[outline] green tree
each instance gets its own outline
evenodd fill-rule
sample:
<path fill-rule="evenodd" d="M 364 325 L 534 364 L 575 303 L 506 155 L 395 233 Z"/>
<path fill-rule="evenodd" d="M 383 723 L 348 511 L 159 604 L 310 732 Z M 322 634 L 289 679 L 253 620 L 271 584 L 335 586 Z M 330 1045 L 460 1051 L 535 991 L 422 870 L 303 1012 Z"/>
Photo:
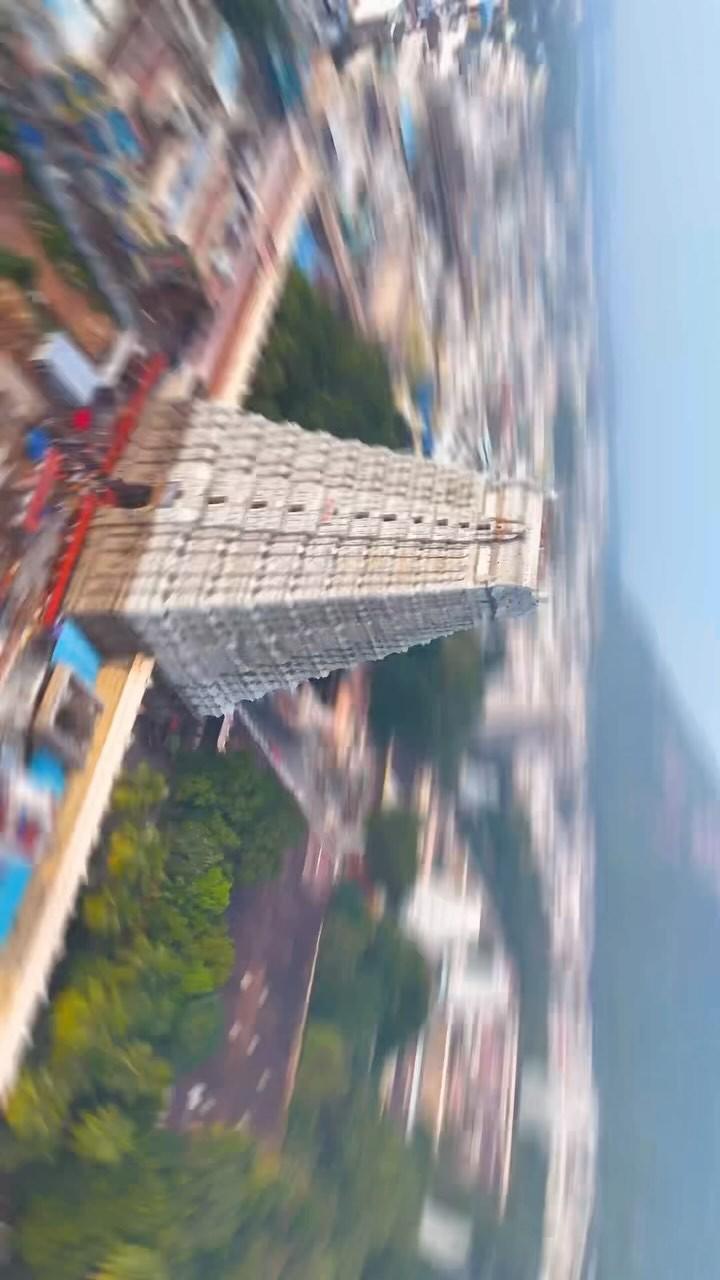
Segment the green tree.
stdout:
<path fill-rule="evenodd" d="M 326 920 L 320 946 L 311 1003 L 312 1018 L 332 1022 L 345 1038 L 352 1058 L 353 1070 L 362 1076 L 366 1073 L 376 1041 L 378 1024 L 381 1018 L 383 1002 L 382 981 L 377 972 L 364 964 L 375 928 L 365 912 L 365 919 L 358 922 L 331 913 Z"/>
<path fill-rule="evenodd" d="M 147 796 L 155 826 L 144 804 L 121 798 L 122 822 L 109 833 L 104 856 L 95 860 L 95 886 L 71 935 L 68 957 L 58 975 L 58 989 L 36 1037 L 33 1068 L 24 1073 L 8 1105 L 7 1126 L 0 1133 L 0 1168 L 12 1173 L 19 1256 L 36 1280 L 72 1280 L 133 1271 L 129 1263 L 161 1267 L 180 1280 L 208 1274 L 226 1275 L 263 1237 L 274 1241 L 278 1280 L 317 1280 L 332 1255 L 326 1249 L 334 1200 L 332 1191 L 317 1199 L 309 1188 L 308 1173 L 277 1156 L 261 1156 L 250 1139 L 220 1131 L 186 1138 L 155 1128 L 174 1065 L 211 1050 L 223 1032 L 223 1007 L 217 998 L 205 996 L 225 981 L 234 966 L 234 948 L 222 917 L 234 879 L 268 875 L 299 830 L 298 816 L 269 773 L 242 756 L 224 764 L 200 755 L 181 761 L 171 797 Z"/>
<path fill-rule="evenodd" d="M 294 1097 L 299 1105 L 312 1109 L 337 1100 L 344 1096 L 349 1087 L 350 1079 L 346 1051 L 342 1037 L 332 1025 L 313 1020 L 308 1023 L 304 1039 L 295 1088 Z"/>
<path fill-rule="evenodd" d="M 66 1161 L 53 1167 L 43 1181 L 32 1175 L 27 1179 L 24 1208 L 18 1227 L 18 1251 L 35 1280 L 74 1280 L 91 1275 L 116 1248 L 129 1240 L 157 1250 L 169 1259 L 172 1236 L 177 1229 L 175 1191 L 177 1164 L 182 1152 L 182 1147 L 172 1156 L 141 1160 L 132 1158 L 115 1165 L 93 1164 L 78 1160 Z"/>
<path fill-rule="evenodd" d="M 297 422 L 308 430 L 322 430 L 343 438 L 355 438 L 370 444 L 381 444 L 395 449 L 407 444 L 409 437 L 405 421 L 395 408 L 389 371 L 381 348 L 356 335 L 348 321 L 330 309 L 297 269 L 291 272 L 270 334 L 257 369 L 249 400 L 249 408 L 274 420 Z"/>
<path fill-rule="evenodd" d="M 475 632 L 467 632 L 412 648 L 407 653 L 392 655 L 373 666 L 370 715 L 374 735 L 384 746 L 394 737 L 402 748 L 416 759 L 433 761 L 437 766 L 444 782 L 455 783 L 460 761 L 480 715 L 486 672 L 501 656 L 500 648 L 483 655 Z"/>
<path fill-rule="evenodd" d="M 147 822 L 140 825 L 133 821 L 125 821 L 111 833 L 108 845 L 106 864 L 107 874 L 101 887 L 85 896 L 82 907 L 84 922 L 93 933 L 113 937 L 130 934 L 144 927 L 148 902 L 157 892 L 164 879 L 168 850 L 167 842 L 155 826 Z"/>
<path fill-rule="evenodd" d="M 99 1085 L 110 1094 L 122 1099 L 126 1103 L 131 1105 L 142 1099 L 153 1099 L 158 1105 L 171 1082 L 172 1074 L 168 1063 L 154 1052 L 151 1046 L 143 1041 L 130 1041 L 122 1044 L 114 1043 L 105 1047 L 96 1057 L 93 1064 Z"/>
<path fill-rule="evenodd" d="M 377 1031 L 377 1053 L 381 1057 L 392 1048 L 402 1043 L 418 1032 L 427 1018 L 430 993 L 430 978 L 425 960 L 417 948 L 392 922 L 383 921 L 378 928 L 376 936 L 365 961 L 377 974 L 382 995 L 382 1003 Z"/>
<path fill-rule="evenodd" d="M 130 1012 L 123 987 L 95 978 L 88 978 L 80 987 L 69 986 L 56 997 L 51 1019 L 54 1052 L 58 1058 L 76 1056 L 126 1034 L 130 1019 Z"/>
<path fill-rule="evenodd" d="M 520 1034 L 524 1053 L 543 1061 L 547 1054 L 547 1017 L 550 977 L 550 952 L 549 935 L 540 881 L 533 857 L 529 829 L 523 813 L 512 811 L 487 814 L 466 826 L 472 852 L 489 885 L 499 917 L 504 937 L 514 959 L 520 986 Z"/>
<path fill-rule="evenodd" d="M 91 1211 L 89 1199 L 84 1205 L 53 1194 L 46 1189 L 45 1199 L 33 1195 L 20 1220 L 18 1238 L 19 1254 L 34 1280 L 77 1280 L 88 1275 L 116 1244 L 115 1228 L 105 1216 Z"/>
<path fill-rule="evenodd" d="M 247 1200 L 253 1195 L 252 1180 L 258 1168 L 258 1157 L 252 1141 L 243 1134 L 217 1128 L 196 1133 L 188 1144 L 182 1165 L 179 1169 L 176 1185 L 177 1226 L 174 1244 L 177 1252 L 191 1254 L 197 1250 L 210 1252 L 229 1246 L 248 1214 Z"/>
<path fill-rule="evenodd" d="M 125 918 L 122 911 L 123 903 L 122 898 L 113 893 L 110 888 L 106 887 L 99 891 L 94 893 L 87 892 L 83 899 L 81 908 L 83 920 L 89 931 L 94 934 L 109 936 L 116 936 L 120 934 L 125 923 Z"/>
<path fill-rule="evenodd" d="M 229 839 L 222 852 L 231 865 L 235 882 L 248 884 L 274 876 L 279 868 L 284 852 L 297 837 L 302 826 L 296 808 L 270 771 L 260 769 L 248 753 L 197 753 L 180 760 L 171 798 L 173 821 L 212 822 L 216 831 L 219 818 Z"/>
<path fill-rule="evenodd" d="M 182 986 L 186 994 L 194 996 L 207 994 L 225 984 L 232 971 L 234 962 L 234 948 L 232 942 L 223 926 L 219 925 L 216 929 L 208 930 L 194 940 L 186 957 L 187 962 L 183 975 Z"/>
<path fill-rule="evenodd" d="M 497 1254 L 501 1225 L 499 1220 L 497 1204 L 482 1194 L 478 1194 L 470 1208 L 472 1219 L 471 1263 L 474 1273 L 480 1277 L 493 1274 L 489 1267 Z"/>
<path fill-rule="evenodd" d="M 393 1126 L 378 1111 L 376 1098 L 367 1091 L 358 1090 L 355 1095 L 336 1134 L 336 1144 L 329 1170 L 337 1180 L 338 1192 L 335 1238 L 341 1268 L 344 1260 L 359 1266 L 359 1274 L 370 1257 L 388 1248 L 413 1249 L 425 1193 L 426 1173 L 418 1164 Z"/>
<path fill-rule="evenodd" d="M 167 779 L 143 760 L 133 771 L 123 773 L 113 789 L 112 800 L 112 811 L 134 818 L 144 817 L 159 808 L 166 798 L 168 793 Z"/>
<path fill-rule="evenodd" d="M 11 280 L 22 288 L 30 289 L 34 287 L 37 271 L 36 265 L 33 259 L 16 254 L 8 250 L 0 248 L 0 278 Z"/>
<path fill-rule="evenodd" d="M 238 1257 L 234 1257 L 230 1264 L 223 1272 L 223 1280 L 256 1280 L 260 1276 L 269 1280 L 281 1280 L 286 1261 L 287 1252 L 282 1242 L 268 1232 L 260 1235 L 243 1248 Z"/>
<path fill-rule="evenodd" d="M 233 831 L 219 814 L 208 811 L 197 817 L 190 817 L 173 825 L 170 832 L 173 866 L 179 876 L 192 877 L 223 862 L 226 853 L 236 845 L 236 838 Z"/>
<path fill-rule="evenodd" d="M 93 1280 L 170 1280 L 170 1272 L 162 1255 L 155 1250 L 132 1244 L 124 1244 L 114 1249 L 94 1274 Z"/>
<path fill-rule="evenodd" d="M 368 916 L 365 898 L 361 889 L 358 885 L 350 881 L 342 881 L 334 891 L 330 908 L 330 914 L 333 919 L 346 918 L 356 925 L 366 927 L 368 922 Z"/>
<path fill-rule="evenodd" d="M 366 841 L 365 866 L 370 877 L 385 888 L 391 903 L 396 906 L 415 881 L 417 870 L 418 820 L 412 812 L 400 810 L 389 810 L 372 815 L 368 823 Z"/>
<path fill-rule="evenodd" d="M 371 1256 L 362 1272 L 362 1280 L 439 1280 L 437 1273 L 412 1250 L 401 1250 L 390 1248 Z"/>
<path fill-rule="evenodd" d="M 392 919 L 387 917 L 378 925 L 371 918 L 361 895 L 348 886 L 342 886 L 335 894 L 327 914 L 320 945 L 310 1008 L 312 1019 L 333 1023 L 343 1036 L 351 1052 L 353 1068 L 361 1078 L 365 1075 L 372 1055 L 381 1058 L 392 1048 L 416 1033 L 425 1020 L 429 1001 L 430 981 L 425 961 L 413 943 L 404 936 Z"/>
<path fill-rule="evenodd" d="M 6 1107 L 6 1119 L 12 1134 L 24 1144 L 29 1156 L 54 1153 L 68 1118 L 70 1099 L 70 1092 L 63 1079 L 47 1067 L 37 1069 L 25 1068 L 11 1095 Z"/>
<path fill-rule="evenodd" d="M 500 1225 L 492 1254 L 492 1274 L 499 1280 L 524 1280 L 528 1275 L 537 1275 L 542 1256 L 545 1199 L 547 1179 L 547 1154 L 535 1139 L 518 1139 L 513 1157 L 514 1165 L 505 1217 Z M 475 1248 L 480 1240 L 474 1240 Z"/>
<path fill-rule="evenodd" d="M 181 1010 L 175 1025 L 172 1041 L 172 1051 L 174 1063 L 179 1070 L 188 1071 L 199 1065 L 212 1055 L 221 1042 L 224 1023 L 224 1016 L 222 1002 L 215 994 L 190 1000 Z"/>
<path fill-rule="evenodd" d="M 136 1138 L 135 1129 L 131 1120 L 117 1106 L 110 1104 L 91 1111 L 83 1112 L 73 1127 L 71 1137 L 73 1150 L 82 1160 L 103 1165 L 112 1165 L 120 1163 L 133 1149 Z"/>
<path fill-rule="evenodd" d="M 285 43 L 289 40 L 289 32 L 286 18 L 278 0 L 218 0 L 218 8 L 230 27 L 239 37 L 257 45 L 262 45 L 270 37 Z"/>
<path fill-rule="evenodd" d="M 232 883 L 229 875 L 224 872 L 220 866 L 214 866 L 209 868 L 197 876 L 192 883 L 191 892 L 193 902 L 199 911 L 211 916 L 220 915 L 226 911 L 229 904 Z"/>
<path fill-rule="evenodd" d="M 107 866 L 111 880 L 121 879 L 127 887 L 140 886 L 148 891 L 160 880 L 168 852 L 167 845 L 157 828 L 147 823 L 140 827 L 131 822 L 125 822 L 113 832 L 110 838 L 107 857 Z"/>
<path fill-rule="evenodd" d="M 341 1017 L 357 979 L 360 962 L 370 943 L 372 936 L 372 924 L 366 912 L 361 920 L 355 921 L 330 910 L 323 929 L 311 999 L 311 1008 L 315 1017 L 336 1021 Z"/>

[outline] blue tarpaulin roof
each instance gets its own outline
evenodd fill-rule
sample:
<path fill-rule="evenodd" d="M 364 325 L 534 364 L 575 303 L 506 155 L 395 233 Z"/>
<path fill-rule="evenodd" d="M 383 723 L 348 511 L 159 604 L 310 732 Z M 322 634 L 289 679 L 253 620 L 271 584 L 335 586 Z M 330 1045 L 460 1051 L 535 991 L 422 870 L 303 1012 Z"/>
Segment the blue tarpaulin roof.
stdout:
<path fill-rule="evenodd" d="M 45 136 L 43 132 L 34 126 L 23 121 L 16 126 L 16 134 L 20 143 L 26 146 L 40 150 L 45 149 Z"/>
<path fill-rule="evenodd" d="M 57 664 L 61 663 L 70 667 L 91 689 L 95 685 L 101 662 L 99 655 L 77 626 L 72 621 L 66 621 L 61 626 L 52 656 L 52 661 Z"/>
<path fill-rule="evenodd" d="M 102 90 L 103 86 L 100 80 L 82 67 L 75 66 L 71 72 L 71 79 L 76 90 L 85 96 L 96 95 Z"/>
<path fill-rule="evenodd" d="M 96 120 L 88 119 L 81 124 L 81 131 L 87 143 L 92 147 L 94 151 L 106 158 L 112 154 L 112 149 L 107 140 L 100 125 Z"/>
<path fill-rule="evenodd" d="M 434 387 L 432 382 L 428 380 L 418 384 L 415 388 L 413 395 L 419 411 L 423 417 L 431 418 L 434 401 Z"/>
<path fill-rule="evenodd" d="M 59 797 L 64 793 L 66 781 L 65 771 L 59 760 L 47 749 L 37 749 L 31 758 L 28 772 L 31 779 L 38 787 Z"/>
<path fill-rule="evenodd" d="M 106 113 L 106 119 L 112 133 L 113 138 L 118 149 L 123 155 L 132 159 L 140 159 L 142 155 L 142 147 L 131 123 L 125 113 L 114 108 Z"/>
<path fill-rule="evenodd" d="M 413 167 L 417 153 L 417 142 L 415 122 L 412 107 L 407 101 L 402 101 L 399 110 L 399 124 L 406 160 L 409 167 Z"/>
<path fill-rule="evenodd" d="M 32 869 L 25 860 L 17 856 L 9 856 L 0 855 L 0 945 L 5 943 L 11 931 L 32 875 Z"/>
<path fill-rule="evenodd" d="M 417 386 L 414 391 L 414 399 L 423 423 L 422 440 L 422 449 L 424 457 L 431 457 L 434 450 L 433 423 L 434 388 L 431 381 L 425 381 Z"/>
<path fill-rule="evenodd" d="M 304 219 L 297 236 L 294 253 L 294 261 L 299 270 L 311 280 L 315 279 L 320 264 L 321 256 L 318 245 L 310 225 Z"/>
<path fill-rule="evenodd" d="M 27 457 L 32 461 L 40 461 L 45 455 L 50 445 L 50 439 L 47 432 L 43 428 L 38 426 L 31 429 L 27 434 L 25 440 L 25 449 Z"/>
<path fill-rule="evenodd" d="M 268 56 L 270 68 L 285 111 L 290 112 L 296 108 L 303 98 L 303 87 L 301 74 L 295 59 L 282 50 L 273 41 L 268 48 Z"/>

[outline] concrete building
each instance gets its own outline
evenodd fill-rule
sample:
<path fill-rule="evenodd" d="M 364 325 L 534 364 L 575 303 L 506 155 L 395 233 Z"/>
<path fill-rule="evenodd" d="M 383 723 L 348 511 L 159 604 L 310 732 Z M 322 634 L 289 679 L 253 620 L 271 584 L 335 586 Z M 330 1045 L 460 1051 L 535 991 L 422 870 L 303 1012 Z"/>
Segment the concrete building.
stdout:
<path fill-rule="evenodd" d="M 462 947 L 477 941 L 484 920 L 486 896 L 479 881 L 469 890 L 465 887 L 459 892 L 455 875 L 434 871 L 427 878 L 417 883 L 405 909 L 403 920 L 405 929 L 435 963 L 441 960 L 446 949 L 451 946 Z"/>
<path fill-rule="evenodd" d="M 458 837 L 454 808 L 442 799 L 431 771 L 418 779 L 415 808 L 421 822 L 419 872 L 402 910 L 402 926 L 424 955 L 433 975 L 433 999 L 428 1019 L 419 1037 L 386 1065 L 381 1092 L 384 1106 L 402 1125 L 407 1138 L 421 1126 L 460 1186 L 482 1188 L 504 1212 L 509 1188 L 513 1141 L 519 1038 L 519 1009 L 515 977 L 499 932 L 490 897 L 474 866 L 467 845 Z"/>
<path fill-rule="evenodd" d="M 482 1187 L 504 1209 L 509 1188 L 518 1057 L 518 1005 L 513 972 L 495 928 L 490 902 L 463 846 L 446 837 L 441 865 L 422 870 L 403 911 L 403 927 L 423 952 L 435 976 L 434 1004 L 420 1038 L 391 1064 L 384 1081 L 384 1100 L 390 1112 L 401 1118 L 408 1136 L 421 1124 L 461 1185 Z"/>
<path fill-rule="evenodd" d="M 424 1207 L 420 1228 L 419 1246 L 422 1254 L 431 1265 L 445 1274 L 464 1275 L 469 1260 L 472 1241 L 472 1225 L 469 1219 L 452 1211 L 440 1202 L 428 1199 Z"/>
<path fill-rule="evenodd" d="M 8 1096 L 31 1037 L 33 1023 L 41 1005 L 47 1000 L 51 975 L 64 946 L 67 925 L 75 908 L 78 893 L 87 878 L 89 859 L 130 739 L 137 714 L 152 673 L 152 661 L 139 657 L 131 661 L 108 664 L 99 672 L 97 694 L 101 704 L 85 766 L 73 776 L 56 818 L 52 850 L 35 870 L 11 938 L 0 954 L 0 1102 Z"/>
<path fill-rule="evenodd" d="M 486 613 L 516 615 L 533 607 L 538 586 L 543 494 L 530 486 L 442 468 L 421 460 L 199 402 L 193 406 L 157 404 L 139 427 L 120 467 L 122 480 L 151 487 L 156 499 L 142 510 L 105 510 L 96 517 L 65 604 L 105 652 L 150 651 L 189 707 L 199 714 L 220 714 L 246 700 L 476 625 Z"/>

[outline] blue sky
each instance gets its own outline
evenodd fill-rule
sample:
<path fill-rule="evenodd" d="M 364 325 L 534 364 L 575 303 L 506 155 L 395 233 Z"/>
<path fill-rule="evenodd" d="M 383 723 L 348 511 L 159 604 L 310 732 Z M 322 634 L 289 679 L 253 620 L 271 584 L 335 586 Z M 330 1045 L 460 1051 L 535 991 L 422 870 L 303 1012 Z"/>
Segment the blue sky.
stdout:
<path fill-rule="evenodd" d="M 617 439 L 622 527 L 622 562 L 625 579 L 640 603 L 691 712 L 720 761 L 720 68 L 720 0 L 695 0 L 689 8 L 671 0 L 623 0 L 615 5 L 609 126 L 614 173 L 610 202 L 611 294 L 617 385 Z"/>

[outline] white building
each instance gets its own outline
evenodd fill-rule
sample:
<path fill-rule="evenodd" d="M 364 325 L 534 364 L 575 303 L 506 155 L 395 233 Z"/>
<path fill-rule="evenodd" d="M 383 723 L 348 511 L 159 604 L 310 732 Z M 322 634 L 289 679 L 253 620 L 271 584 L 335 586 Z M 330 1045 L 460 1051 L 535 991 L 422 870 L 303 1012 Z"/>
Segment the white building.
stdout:
<path fill-rule="evenodd" d="M 278 425 L 240 411 L 199 402 L 194 405 L 156 405 L 138 429 L 120 467 L 123 481 L 151 487 L 156 501 L 140 510 L 111 509 L 97 515 L 68 595 L 67 606 L 102 649 L 110 652 L 149 651 L 188 705 L 199 714 L 223 714 L 242 701 L 474 626 L 487 614 L 516 615 L 533 608 L 541 562 L 542 492 L 518 482 L 491 483 L 487 478 L 285 424 Z"/>
<path fill-rule="evenodd" d="M 402 1056 L 393 1069 L 389 1105 L 403 1114 L 407 1134 L 423 1122 L 437 1152 L 443 1144 L 459 1181 L 468 1186 L 479 1185 L 496 1198 L 502 1212 L 509 1188 L 518 1050 L 518 1002 L 512 970 L 496 931 L 484 885 L 470 863 L 467 849 L 452 841 L 445 842 L 444 865 L 420 874 L 404 910 L 403 925 L 433 967 L 436 976 L 435 999 L 425 1027 L 415 1046 Z"/>
<path fill-rule="evenodd" d="M 479 884 L 466 895 L 459 893 L 455 879 L 440 872 L 432 872 L 428 879 L 416 883 L 403 914 L 403 927 L 429 957 L 438 962 L 447 947 L 477 942 L 485 916 L 485 896 Z"/>

